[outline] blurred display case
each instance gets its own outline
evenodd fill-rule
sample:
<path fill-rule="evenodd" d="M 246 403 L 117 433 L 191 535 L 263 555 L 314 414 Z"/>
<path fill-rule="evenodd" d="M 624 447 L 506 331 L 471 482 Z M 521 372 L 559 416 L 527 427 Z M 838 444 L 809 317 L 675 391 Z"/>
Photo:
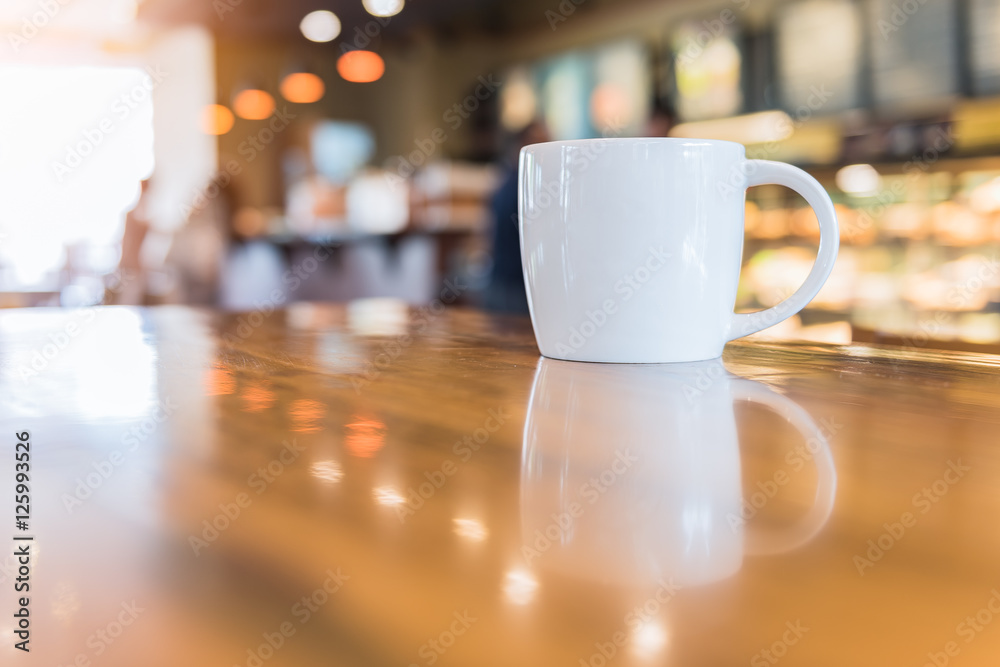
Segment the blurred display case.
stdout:
<path fill-rule="evenodd" d="M 776 334 L 844 342 L 863 337 L 936 348 L 949 341 L 991 345 L 1000 342 L 1000 157 L 943 158 L 933 163 L 916 163 L 908 168 L 899 163 L 856 164 L 843 167 L 810 169 L 833 196 L 841 227 L 841 252 L 829 282 L 795 323 Z M 775 305 L 801 284 L 811 267 L 819 234 L 815 216 L 798 196 L 783 188 L 767 186 L 751 189 L 747 203 L 744 267 L 737 307 L 748 310 Z M 850 324 L 850 339 L 846 328 L 828 326 L 836 321 Z"/>
<path fill-rule="evenodd" d="M 452 161 L 439 161 L 420 170 L 413 178 L 410 201 L 410 217 L 412 226 L 417 229 L 480 232 L 484 232 L 490 223 L 489 201 L 499 184 L 498 168 L 494 166 Z"/>

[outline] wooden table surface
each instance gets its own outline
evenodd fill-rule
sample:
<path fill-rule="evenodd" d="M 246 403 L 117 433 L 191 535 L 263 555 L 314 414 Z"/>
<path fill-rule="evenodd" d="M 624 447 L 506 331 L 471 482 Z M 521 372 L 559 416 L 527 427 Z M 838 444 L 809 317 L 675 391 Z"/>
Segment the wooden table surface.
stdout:
<path fill-rule="evenodd" d="M 721 363 L 621 367 L 540 360 L 527 320 L 445 309 L 407 311 L 385 301 L 365 301 L 344 306 L 296 304 L 286 310 L 238 315 L 171 307 L 0 312 L 0 378 L 5 557 L 0 558 L 0 662 L 5 665 L 228 666 L 591 665 L 1000 665 L 1000 357 L 877 348 L 743 342 L 729 345 Z M 30 654 L 15 650 L 14 622 L 15 536 L 31 536 Z M 30 530 L 14 529 L 15 433 L 31 433 Z"/>

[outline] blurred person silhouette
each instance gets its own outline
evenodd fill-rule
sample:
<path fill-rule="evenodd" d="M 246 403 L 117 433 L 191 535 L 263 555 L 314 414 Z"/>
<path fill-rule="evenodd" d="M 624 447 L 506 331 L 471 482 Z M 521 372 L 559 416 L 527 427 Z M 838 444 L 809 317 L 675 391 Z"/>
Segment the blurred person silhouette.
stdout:
<path fill-rule="evenodd" d="M 146 294 L 147 278 L 142 260 L 142 248 L 150 229 L 148 194 L 151 179 L 141 181 L 139 194 L 134 208 L 127 213 L 121 243 L 121 253 L 118 268 L 118 285 L 106 297 L 107 302 L 116 305 L 144 305 Z"/>
<path fill-rule="evenodd" d="M 654 101 L 644 129 L 645 136 L 650 137 L 668 137 L 669 133 L 677 123 L 677 117 L 672 105 L 667 101 L 659 98 Z"/>
<path fill-rule="evenodd" d="M 231 178 L 217 177 L 193 200 L 187 219 L 174 233 L 165 261 L 165 267 L 170 276 L 173 288 L 169 298 L 171 302 L 195 305 L 216 305 L 219 299 L 219 285 L 227 250 L 232 241 L 231 222 L 237 202 L 237 194 Z"/>
<path fill-rule="evenodd" d="M 285 268 L 282 253 L 267 238 L 267 219 L 259 209 L 242 205 L 238 189 L 232 179 L 216 177 L 197 198 L 186 222 L 175 234 L 166 261 L 174 287 L 171 298 L 175 302 L 197 305 L 214 305 L 233 310 L 253 310 L 262 302 L 273 299 L 275 289 L 281 290 L 284 300 L 281 277 Z"/>
<path fill-rule="evenodd" d="M 523 276 L 518 227 L 518 156 L 521 149 L 527 145 L 549 141 L 550 137 L 544 125 L 535 121 L 513 136 L 504 158 L 501 184 L 493 196 L 490 205 L 493 220 L 492 241 L 493 264 L 488 284 L 484 296 L 484 306 L 493 312 L 528 314 L 528 307 Z"/>

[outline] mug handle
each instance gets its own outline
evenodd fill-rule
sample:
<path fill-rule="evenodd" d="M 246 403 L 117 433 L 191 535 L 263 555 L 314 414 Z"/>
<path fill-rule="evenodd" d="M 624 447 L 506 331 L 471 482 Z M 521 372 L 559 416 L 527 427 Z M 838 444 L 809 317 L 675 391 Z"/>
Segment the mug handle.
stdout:
<path fill-rule="evenodd" d="M 819 222 L 820 238 L 817 258 L 804 283 L 790 296 L 773 307 L 752 313 L 733 313 L 727 334 L 728 341 L 758 332 L 782 321 L 801 310 L 817 295 L 832 271 L 839 249 L 839 229 L 834 207 L 829 195 L 818 181 L 801 169 L 785 163 L 763 160 L 747 160 L 748 187 L 767 184 L 774 184 L 786 186 L 802 195 L 815 212 Z"/>
<path fill-rule="evenodd" d="M 767 406 L 793 425 L 805 437 L 816 442 L 815 452 L 809 447 L 817 472 L 817 486 L 813 504 L 808 513 L 791 527 L 772 531 L 750 530 L 745 532 L 745 552 L 751 555 L 773 555 L 793 550 L 805 544 L 818 534 L 831 516 L 835 503 L 837 484 L 836 470 L 827 440 L 808 412 L 792 400 L 757 382 L 740 378 L 733 385 L 732 394 L 733 400 L 745 400 Z"/>

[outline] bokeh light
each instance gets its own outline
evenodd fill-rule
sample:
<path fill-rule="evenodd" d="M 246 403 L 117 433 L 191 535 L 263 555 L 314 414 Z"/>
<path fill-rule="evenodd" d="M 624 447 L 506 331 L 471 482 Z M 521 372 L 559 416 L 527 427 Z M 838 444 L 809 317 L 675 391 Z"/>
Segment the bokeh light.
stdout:
<path fill-rule="evenodd" d="M 877 194 L 880 186 L 881 178 L 877 170 L 869 164 L 856 164 L 843 167 L 836 173 L 835 180 L 836 184 L 843 192 L 859 196 L 869 196 Z"/>
<path fill-rule="evenodd" d="M 596 127 L 602 130 L 606 130 L 619 127 L 632 117 L 633 111 L 627 94 L 616 83 L 605 83 L 596 87 L 591 95 L 590 102 L 591 119 Z"/>
<path fill-rule="evenodd" d="M 274 403 L 276 399 L 276 394 L 264 383 L 255 382 L 248 385 L 243 391 L 241 395 L 243 403 L 243 410 L 249 412 L 259 412 L 270 408 Z"/>
<path fill-rule="evenodd" d="M 333 12 L 326 10 L 320 10 L 311 12 L 304 17 L 300 24 L 300 29 L 303 35 L 311 41 L 322 43 L 331 41 L 337 37 L 341 31 L 341 23 L 339 19 Z"/>
<path fill-rule="evenodd" d="M 381 78 L 385 69 L 384 61 L 379 55 L 371 51 L 355 50 L 342 54 L 337 63 L 337 69 L 342 78 L 349 82 L 362 83 L 374 82 Z"/>
<path fill-rule="evenodd" d="M 306 104 L 315 102 L 321 99 L 325 93 L 325 85 L 322 79 L 317 75 L 305 72 L 298 72 L 287 75 L 280 84 L 281 95 L 287 100 L 294 103 Z"/>
<path fill-rule="evenodd" d="M 661 625 L 651 620 L 644 620 L 634 632 L 632 636 L 632 645 L 633 653 L 640 657 L 653 657 L 661 651 L 667 643 L 667 633 Z"/>
<path fill-rule="evenodd" d="M 363 5 L 367 12 L 377 17 L 390 17 L 399 13 L 404 8 L 405 0 L 363 0 Z"/>
<path fill-rule="evenodd" d="M 538 102 L 530 75 L 525 69 L 517 69 L 510 74 L 500 94 L 500 120 L 504 128 L 512 132 L 518 131 L 524 128 L 535 118 L 538 111 Z"/>
<path fill-rule="evenodd" d="M 386 426 L 376 418 L 356 415 L 353 421 L 345 425 L 345 446 L 351 455 L 361 458 L 371 458 L 383 447 L 386 433 Z"/>
<path fill-rule="evenodd" d="M 235 390 L 236 385 L 235 378 L 232 372 L 221 364 L 217 363 L 206 370 L 204 385 L 205 394 L 209 396 L 231 395 Z"/>
<path fill-rule="evenodd" d="M 231 130 L 234 124 L 234 115 L 227 107 L 217 104 L 210 104 L 203 107 L 200 123 L 201 128 L 204 133 L 211 135 L 221 135 L 225 134 Z"/>
<path fill-rule="evenodd" d="M 289 407 L 289 414 L 294 432 L 303 433 L 315 433 L 323 430 L 322 422 L 326 413 L 326 408 L 324 404 L 311 399 L 296 399 Z"/>
<path fill-rule="evenodd" d="M 257 89 L 244 89 L 235 96 L 233 104 L 236 115 L 242 118 L 250 120 L 260 120 L 268 118 L 273 112 L 275 108 L 275 102 L 273 97 L 265 91 Z"/>
<path fill-rule="evenodd" d="M 400 505 L 406 502 L 405 498 L 392 486 L 383 486 L 373 489 L 373 497 L 378 504 L 385 506 L 392 507 Z"/>
<path fill-rule="evenodd" d="M 538 582 L 532 574 L 524 569 L 516 568 L 507 572 L 504 579 L 503 589 L 506 599 L 515 605 L 527 605 L 533 601 L 538 587 Z"/>
<path fill-rule="evenodd" d="M 336 484 L 343 478 L 343 471 L 339 463 L 334 460 L 321 460 L 313 463 L 310 467 L 310 474 L 315 478 L 328 485 Z"/>
<path fill-rule="evenodd" d="M 488 535 L 488 531 L 482 522 L 478 519 L 466 518 L 455 518 L 453 521 L 453 532 L 461 537 L 473 542 L 481 542 L 485 540 Z"/>

